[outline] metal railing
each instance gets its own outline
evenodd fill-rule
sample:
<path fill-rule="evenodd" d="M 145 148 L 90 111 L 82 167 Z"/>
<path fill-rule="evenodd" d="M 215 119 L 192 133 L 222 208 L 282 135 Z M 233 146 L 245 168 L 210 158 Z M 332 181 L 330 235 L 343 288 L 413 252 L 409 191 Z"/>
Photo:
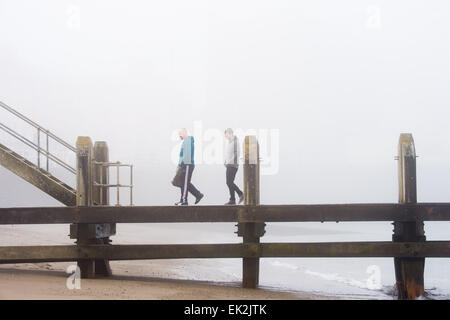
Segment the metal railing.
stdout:
<path fill-rule="evenodd" d="M 49 148 L 50 140 L 51 139 L 73 152 L 76 153 L 76 148 L 71 145 L 48 130 L 40 126 L 36 123 L 4 103 L 0 101 L 0 107 L 22 120 L 33 127 L 37 130 L 37 143 L 35 143 L 20 134 L 14 130 L 1 123 L 0 124 L 0 128 L 15 138 L 33 149 L 37 152 L 37 165 L 38 169 L 41 169 L 41 156 L 46 157 L 46 169 L 49 173 L 50 166 L 49 165 L 50 160 L 56 163 L 73 174 L 76 174 L 76 169 L 59 158 L 50 152 Z M 45 149 L 41 145 L 41 135 L 44 135 L 45 139 Z"/>
<path fill-rule="evenodd" d="M 112 167 L 116 167 L 116 184 L 105 184 L 94 182 L 92 186 L 100 188 L 100 203 L 103 203 L 103 188 L 116 188 L 116 206 L 120 206 L 120 188 L 130 188 L 130 206 L 133 206 L 133 165 L 129 164 L 124 164 L 120 162 L 103 162 L 93 161 L 94 165 L 105 167 L 107 168 Z M 130 167 L 130 184 L 128 185 L 124 184 L 120 184 L 120 167 Z M 100 177 L 99 181 L 103 181 L 103 170 L 99 170 L 100 172 Z"/>

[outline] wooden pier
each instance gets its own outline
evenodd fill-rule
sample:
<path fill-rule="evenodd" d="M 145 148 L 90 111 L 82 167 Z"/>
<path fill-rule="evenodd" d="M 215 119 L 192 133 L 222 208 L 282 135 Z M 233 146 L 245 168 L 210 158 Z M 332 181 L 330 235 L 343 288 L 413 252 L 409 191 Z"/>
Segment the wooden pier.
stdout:
<path fill-rule="evenodd" d="M 108 261 L 113 260 L 215 258 L 243 258 L 243 288 L 257 288 L 259 283 L 259 262 L 261 258 L 308 257 L 392 257 L 395 266 L 396 284 L 399 299 L 415 299 L 424 294 L 424 276 L 425 258 L 450 257 L 450 241 L 426 241 L 423 221 L 450 221 L 450 203 L 417 203 L 416 180 L 416 156 L 412 134 L 401 134 L 399 144 L 398 163 L 399 181 L 399 202 L 386 204 L 336 204 L 314 205 L 260 205 L 259 194 L 259 149 L 257 139 L 252 136 L 246 137 L 244 145 L 244 181 L 245 201 L 243 206 L 110 206 L 104 193 L 105 201 L 99 201 L 99 192 L 94 192 L 94 182 L 99 180 L 91 163 L 92 144 L 87 138 L 80 138 L 78 143 L 77 206 L 66 207 L 12 208 L 0 208 L 0 224 L 72 224 L 71 235 L 77 239 L 76 245 L 52 246 L 0 246 L 0 263 L 19 263 L 42 262 L 77 261 L 83 278 L 93 278 L 97 275 L 104 276 L 110 274 Z M 145 244 L 127 245 L 111 244 L 108 238 L 114 234 L 115 223 L 182 223 L 187 222 L 198 223 L 237 222 L 237 235 L 242 237 L 242 243 L 228 244 L 177 244 L 163 245 Z M 392 241 L 366 242 L 291 243 L 265 243 L 260 240 L 264 236 L 266 223 L 285 222 L 312 222 L 393 221 L 394 228 Z M 103 155 L 107 154 L 107 150 L 103 150 Z"/>

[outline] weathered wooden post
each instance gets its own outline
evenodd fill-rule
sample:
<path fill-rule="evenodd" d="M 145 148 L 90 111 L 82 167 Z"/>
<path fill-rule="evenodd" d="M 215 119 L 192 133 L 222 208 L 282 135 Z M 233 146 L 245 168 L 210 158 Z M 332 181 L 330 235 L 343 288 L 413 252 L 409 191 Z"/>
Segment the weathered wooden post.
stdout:
<path fill-rule="evenodd" d="M 412 204 L 417 203 L 416 165 L 416 153 L 412 134 L 406 133 L 401 133 L 398 148 L 398 168 L 399 190 L 399 203 Z M 424 294 L 424 274 L 425 258 L 394 258 L 394 262 L 396 279 L 396 286 L 398 293 L 398 299 L 416 299 Z M 421 242 L 426 240 L 424 233 L 424 225 L 422 221 L 414 222 L 401 222 L 395 221 L 394 226 L 393 242 Z"/>
<path fill-rule="evenodd" d="M 92 158 L 93 151 L 91 138 L 87 137 L 78 137 L 76 145 L 77 166 L 76 199 L 77 206 L 92 206 L 93 202 L 92 191 L 93 191 Z M 89 244 L 89 239 L 87 236 L 89 229 L 89 224 L 77 224 L 71 226 L 71 237 L 73 237 L 73 233 L 76 232 L 77 245 L 84 245 Z M 93 278 L 95 275 L 95 261 L 91 259 L 83 259 L 77 261 L 81 274 L 81 278 Z"/>
<path fill-rule="evenodd" d="M 244 205 L 259 205 L 260 201 L 260 170 L 259 147 L 257 139 L 255 136 L 246 136 L 244 144 L 244 182 Z M 257 288 L 259 283 L 259 258 L 247 258 L 243 257 L 243 282 L 242 284 L 244 288 Z M 238 223 L 238 236 L 243 237 L 243 243 L 260 243 L 260 238 L 265 234 L 265 223 Z"/>
<path fill-rule="evenodd" d="M 100 163 L 105 163 L 109 162 L 109 151 L 107 143 L 104 141 L 96 141 L 94 145 L 93 154 L 93 160 L 96 165 L 93 166 L 94 183 L 93 194 L 93 199 L 94 205 L 109 205 L 109 193 L 108 188 L 95 187 L 95 183 L 102 184 L 109 184 L 109 171 L 107 166 L 100 165 Z"/>
<path fill-rule="evenodd" d="M 94 188 L 93 189 L 93 201 L 94 205 L 109 205 L 109 191 L 108 187 L 95 186 L 95 184 L 106 185 L 109 183 L 109 168 L 101 163 L 109 163 L 109 151 L 107 143 L 103 141 L 98 141 L 94 143 L 93 158 L 94 164 L 93 169 Z M 91 234 L 92 239 L 91 243 L 104 244 L 110 244 L 109 236 L 115 234 L 116 226 L 115 224 L 94 224 L 95 234 Z M 95 275 L 110 276 L 112 273 L 108 260 L 101 259 L 103 260 L 95 260 Z"/>

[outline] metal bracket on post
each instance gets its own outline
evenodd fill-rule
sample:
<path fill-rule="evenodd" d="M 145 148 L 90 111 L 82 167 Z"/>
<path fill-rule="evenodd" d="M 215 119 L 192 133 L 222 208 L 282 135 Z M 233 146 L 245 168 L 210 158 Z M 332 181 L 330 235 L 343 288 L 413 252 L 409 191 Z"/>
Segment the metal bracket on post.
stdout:
<path fill-rule="evenodd" d="M 266 223 L 248 223 L 242 222 L 235 225 L 237 227 L 237 231 L 235 232 L 238 236 L 239 237 L 245 237 L 243 236 L 248 235 L 251 237 L 255 238 L 259 238 L 264 236 L 266 231 L 265 232 Z M 248 228 L 249 225 L 253 225 L 253 228 Z"/>
<path fill-rule="evenodd" d="M 244 205 L 259 205 L 260 201 L 260 170 L 259 147 L 257 139 L 255 136 L 246 136 L 244 143 L 244 157 L 245 161 L 244 166 Z M 238 230 L 237 232 L 238 236 L 243 237 L 243 243 L 260 243 L 260 238 L 265 234 L 265 223 L 261 222 L 241 222 L 237 224 Z M 259 257 L 255 258 L 243 258 L 243 275 L 242 286 L 245 288 L 257 288 L 259 284 Z"/>
<path fill-rule="evenodd" d="M 401 133 L 398 148 L 398 167 L 399 189 L 399 203 L 408 204 L 417 204 L 416 162 L 416 153 L 412 134 L 406 133 Z M 424 294 L 424 272 L 425 258 L 394 258 L 395 273 L 396 279 L 396 287 L 398 294 L 398 299 L 416 299 Z M 394 242 L 421 242 L 426 240 L 423 221 L 413 222 L 403 222 L 393 221 L 394 228 L 392 238 Z"/>

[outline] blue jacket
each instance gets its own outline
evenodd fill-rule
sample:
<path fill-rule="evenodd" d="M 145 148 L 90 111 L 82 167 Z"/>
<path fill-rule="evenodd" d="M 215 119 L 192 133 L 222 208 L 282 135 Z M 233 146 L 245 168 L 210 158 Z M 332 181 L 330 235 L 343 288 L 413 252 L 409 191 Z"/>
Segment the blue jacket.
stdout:
<path fill-rule="evenodd" d="M 191 136 L 187 136 L 183 141 L 182 143 L 180 152 L 178 165 L 183 166 L 190 165 L 194 165 L 194 138 Z"/>

